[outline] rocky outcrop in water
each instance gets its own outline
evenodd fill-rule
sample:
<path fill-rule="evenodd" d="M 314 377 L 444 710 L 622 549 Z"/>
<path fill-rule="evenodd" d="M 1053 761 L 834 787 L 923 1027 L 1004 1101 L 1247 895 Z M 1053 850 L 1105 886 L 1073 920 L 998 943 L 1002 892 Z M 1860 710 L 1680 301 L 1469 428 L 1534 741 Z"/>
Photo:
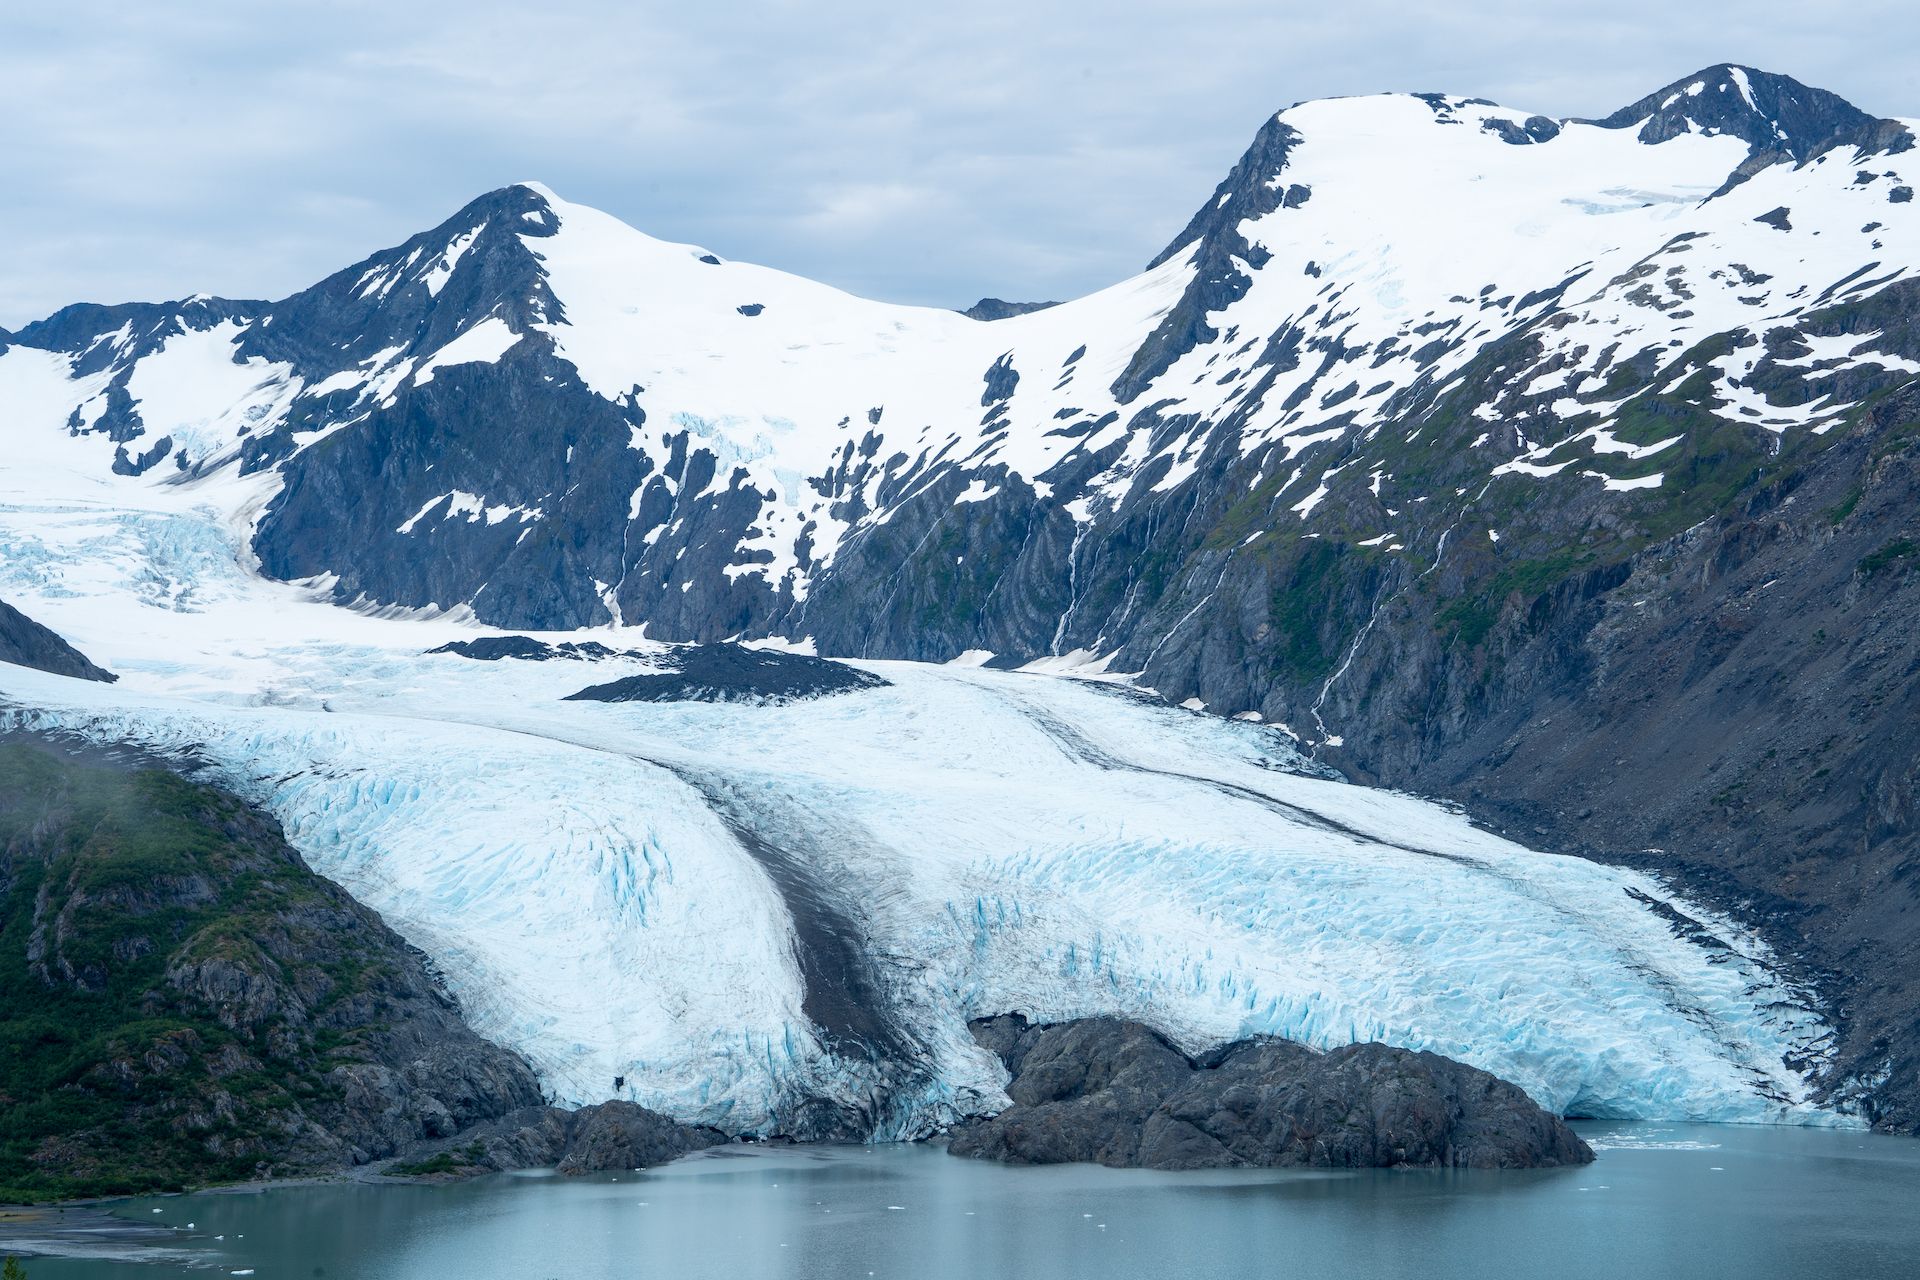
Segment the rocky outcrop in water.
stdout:
<path fill-rule="evenodd" d="M 406 1161 L 389 1167 L 388 1173 L 402 1175 L 466 1174 L 529 1168 L 555 1168 L 564 1175 L 651 1167 L 729 1140 L 718 1130 L 683 1125 L 630 1102 L 610 1101 L 570 1111 L 546 1105 L 518 1110 L 482 1124 L 450 1141 L 422 1145 L 409 1151 Z"/>
<path fill-rule="evenodd" d="M 1508 1169 L 1583 1164 L 1593 1160 L 1592 1150 L 1558 1118 L 1544 1111 L 1515 1086 L 1484 1072 L 1438 1055 L 1375 1044 L 1351 1045 L 1321 1053 L 1294 1042 L 1268 1038 L 1238 1041 L 1192 1059 L 1143 1024 L 1102 1017 L 1036 1027 L 1018 1014 L 974 1021 L 975 1039 L 998 1055 L 1012 1076 L 1006 1090 L 1014 1105 L 995 1116 L 967 1121 L 950 1131 L 952 1154 L 1024 1164 L 1079 1162 L 1173 1170 L 1224 1167 L 1460 1167 Z"/>

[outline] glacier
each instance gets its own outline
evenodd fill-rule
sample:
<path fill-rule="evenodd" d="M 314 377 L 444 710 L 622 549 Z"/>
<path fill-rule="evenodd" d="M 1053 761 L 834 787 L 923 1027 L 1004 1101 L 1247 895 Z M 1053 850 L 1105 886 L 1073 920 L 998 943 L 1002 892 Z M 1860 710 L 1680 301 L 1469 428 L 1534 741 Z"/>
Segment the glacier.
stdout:
<path fill-rule="evenodd" d="M 483 631 L 467 617 L 340 609 L 314 584 L 272 583 L 249 572 L 229 508 L 247 509 L 244 481 L 138 487 L 114 502 L 23 497 L 15 471 L 0 488 L 0 590 L 123 675 L 110 687 L 0 665 L 0 723 L 135 745 L 200 770 L 274 814 L 301 853 L 426 952 L 479 1031 L 527 1056 L 557 1101 L 578 1105 L 616 1096 L 736 1132 L 911 1137 L 1004 1102 L 1002 1070 L 967 1035 L 968 1018 L 1017 1009 L 1043 1021 L 1109 1013 L 1152 1023 L 1189 1050 L 1257 1033 L 1326 1046 L 1371 1039 L 1443 1053 L 1509 1078 L 1557 1112 L 1610 1117 L 1850 1124 L 1814 1103 L 1807 1075 L 1830 1031 L 1751 935 L 1645 874 L 1523 848 L 1434 803 L 1324 777 L 1278 728 L 1167 705 L 1120 680 L 954 664 L 864 662 L 887 686 L 790 704 L 563 702 L 581 686 L 653 669 L 665 647 L 606 629 L 569 635 L 618 639 L 626 655 L 593 661 L 479 662 L 426 649 Z"/>

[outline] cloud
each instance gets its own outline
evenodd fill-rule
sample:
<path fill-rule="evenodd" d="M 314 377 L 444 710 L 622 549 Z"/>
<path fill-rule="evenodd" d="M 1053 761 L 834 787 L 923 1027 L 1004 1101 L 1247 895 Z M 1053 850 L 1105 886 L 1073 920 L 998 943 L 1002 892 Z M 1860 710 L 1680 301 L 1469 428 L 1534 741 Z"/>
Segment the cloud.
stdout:
<path fill-rule="evenodd" d="M 1907 66 L 1920 44 L 1920 19 L 1906 2 L 1616 4 L 1577 8 L 1508 0 L 1444 6 L 1353 0 L 1341 6 L 1235 0 L 977 3 L 951 7 L 755 0 L 710 6 L 656 3 L 302 2 L 130 6 L 80 0 L 58 6 L 13 6 L 0 20 L 0 158 L 8 198 L 0 206 L 0 325 L 16 326 L 69 301 L 175 297 L 196 291 L 276 297 L 439 221 L 480 191 L 530 177 L 658 235 L 813 276 L 870 297 L 959 306 L 981 295 L 1067 298 L 1137 271 L 1188 218 L 1270 112 L 1302 98 L 1397 89 L 1467 92 L 1557 115 L 1603 113 L 1706 63 L 1747 61 L 1832 88 L 1878 114 L 1920 114 Z"/>

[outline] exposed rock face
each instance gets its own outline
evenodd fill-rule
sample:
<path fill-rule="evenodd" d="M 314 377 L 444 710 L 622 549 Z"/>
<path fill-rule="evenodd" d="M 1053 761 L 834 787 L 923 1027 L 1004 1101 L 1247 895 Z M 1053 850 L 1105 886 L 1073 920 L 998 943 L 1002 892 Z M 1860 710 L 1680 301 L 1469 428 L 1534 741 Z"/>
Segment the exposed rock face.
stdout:
<path fill-rule="evenodd" d="M 451 642 L 430 651 L 481 661 L 519 660 L 530 661 L 572 660 L 583 661 L 620 657 L 640 658 L 662 669 L 584 688 L 568 696 L 568 700 L 613 702 L 728 701 L 787 702 L 888 685 L 885 679 L 845 663 L 774 649 L 760 649 L 724 642 L 659 651 L 617 650 L 593 641 L 552 644 L 525 636 L 507 635 Z"/>
<path fill-rule="evenodd" d="M 1293 1042 L 1265 1038 L 1236 1042 L 1193 1060 L 1141 1024 L 1111 1019 L 1087 1019 L 1049 1026 L 1030 1026 L 1019 1014 L 975 1021 L 975 1038 L 999 1055 L 1012 1076 L 1007 1090 L 1015 1105 L 996 1116 L 967 1122 L 951 1130 L 953 1154 L 1029 1164 L 1072 1162 L 1164 1169 L 1283 1166 L 1524 1168 L 1588 1163 L 1594 1155 L 1581 1139 L 1512 1084 L 1444 1057 L 1373 1044 L 1351 1045 L 1322 1054 Z"/>
<path fill-rule="evenodd" d="M 1835 94 L 1798 83 L 1791 78 L 1733 64 L 1721 64 L 1675 82 L 1595 123 L 1611 128 L 1637 128 L 1640 140 L 1655 144 L 1691 132 L 1731 135 L 1742 139 L 1774 160 L 1803 161 L 1844 143 L 1871 147 L 1879 136 L 1882 123 Z"/>
<path fill-rule="evenodd" d="M 1059 305 L 1058 301 L 1028 302 L 1012 302 L 994 297 L 984 297 L 960 313 L 970 318 L 982 321 L 996 321 L 1043 310 Z"/>
<path fill-rule="evenodd" d="M 1276 116 L 1263 125 L 1246 153 L 1177 237 L 1149 265 L 1150 270 L 1191 249 L 1195 274 L 1176 305 L 1162 318 L 1110 389 L 1121 404 L 1133 402 L 1186 353 L 1221 336 L 1207 317 L 1244 298 L 1254 285 L 1253 275 L 1271 258 L 1265 247 L 1249 243 L 1239 229 L 1244 221 L 1308 202 L 1311 187 L 1281 180 L 1290 151 L 1302 140 L 1297 130 Z"/>
<path fill-rule="evenodd" d="M 0 661 L 28 667 L 58 675 L 103 682 L 115 682 L 118 677 L 95 665 L 58 635 L 0 600 Z"/>
<path fill-rule="evenodd" d="M 616 650 L 597 642 L 564 642 L 552 644 L 524 636 L 507 635 L 482 637 L 471 641 L 453 641 L 428 651 L 432 654 L 451 654 L 477 661 L 497 661 L 512 659 L 527 661 L 584 660 L 621 656 L 634 656 L 632 651 Z"/>
<path fill-rule="evenodd" d="M 659 660 L 670 669 L 657 674 L 636 675 L 589 687 L 568 696 L 568 700 L 615 702 L 646 701 L 762 701 L 785 702 L 887 685 L 884 679 L 843 663 L 773 650 L 757 650 L 731 644 L 714 644 L 680 649 Z"/>
<path fill-rule="evenodd" d="M 1473 647 L 1450 642 L 1433 620 L 1478 589 L 1491 548 L 1459 542 L 1428 582 L 1386 605 L 1321 710 L 1344 744 L 1319 753 L 1355 778 L 1451 797 L 1529 844 L 1642 866 L 1672 877 L 1691 895 L 1762 927 L 1779 955 L 1819 990 L 1839 1032 L 1831 1083 L 1840 1097 L 1858 1096 L 1880 1128 L 1920 1131 L 1920 734 L 1920 676 L 1911 639 L 1920 629 L 1920 436 L 1920 388 L 1884 399 L 1858 430 L 1686 531 L 1572 572 L 1564 581 L 1486 601 L 1492 625 Z M 1261 700 L 1272 714 L 1294 713 L 1314 696 L 1309 686 Z M 1221 664 L 1202 663 L 1211 678 L 1239 679 Z M 1567 511 L 1569 541 L 1587 519 Z"/>

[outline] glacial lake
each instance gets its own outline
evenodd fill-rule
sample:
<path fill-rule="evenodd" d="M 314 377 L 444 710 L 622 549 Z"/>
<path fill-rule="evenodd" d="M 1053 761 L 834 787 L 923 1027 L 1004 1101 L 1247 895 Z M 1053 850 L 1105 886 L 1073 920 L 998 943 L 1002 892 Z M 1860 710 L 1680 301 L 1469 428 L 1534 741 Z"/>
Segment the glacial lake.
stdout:
<path fill-rule="evenodd" d="M 38 1258 L 27 1261 L 30 1280 L 146 1280 L 250 1271 L 261 1280 L 450 1280 L 632 1277 L 923 1280 L 1139 1280 L 1194 1276 L 1500 1278 L 1902 1277 L 1920 1275 L 1920 1140 L 1807 1129 L 1595 1122 L 1576 1126 L 1600 1151 L 1599 1163 L 1582 1169 L 1518 1173 L 1298 1172 L 1153 1173 L 1084 1167 L 1008 1168 L 958 1159 L 932 1147 L 725 1147 L 657 1170 L 574 1179 L 520 1173 L 441 1187 L 341 1184 L 128 1200 L 111 1206 L 115 1216 L 148 1228 L 163 1222 L 185 1260 L 167 1263 Z"/>

